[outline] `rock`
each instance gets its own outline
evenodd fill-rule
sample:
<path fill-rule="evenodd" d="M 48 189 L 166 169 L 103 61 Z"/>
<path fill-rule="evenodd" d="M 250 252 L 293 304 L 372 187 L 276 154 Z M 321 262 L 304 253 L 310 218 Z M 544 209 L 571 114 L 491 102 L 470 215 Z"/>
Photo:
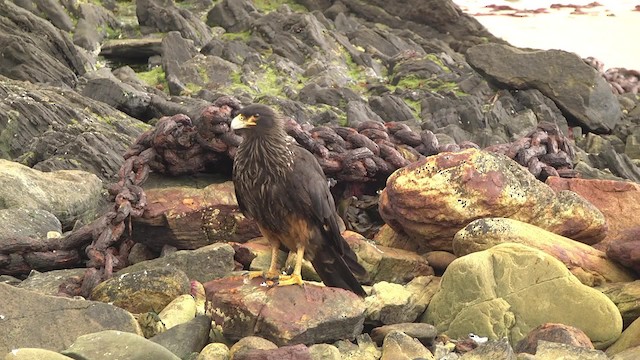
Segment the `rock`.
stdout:
<path fill-rule="evenodd" d="M 230 351 L 230 355 L 233 360 L 237 356 L 242 356 L 248 352 L 254 350 L 271 350 L 279 348 L 277 345 L 263 338 L 256 336 L 248 336 L 243 338 L 238 341 L 231 347 Z"/>
<path fill-rule="evenodd" d="M 397 171 L 388 178 L 386 186 L 380 196 L 379 208 L 381 216 L 395 231 L 406 234 L 420 246 L 420 251 L 431 250 L 452 251 L 451 240 L 456 232 L 473 220 L 488 217 L 506 217 L 530 223 L 552 232 L 592 245 L 604 237 L 606 229 L 604 217 L 595 207 L 574 193 L 566 191 L 557 194 L 547 186 L 540 182 L 523 167 L 504 155 L 486 152 L 472 148 L 455 153 L 442 153 L 422 159 Z"/>
<path fill-rule="evenodd" d="M 35 359 L 44 360 L 72 360 L 72 358 L 66 356 L 50 350 L 34 348 L 21 348 L 19 349 L 15 349 L 8 353 L 3 359 L 6 360 L 31 360 Z"/>
<path fill-rule="evenodd" d="M 592 349 L 594 348 L 588 336 L 581 330 L 575 327 L 560 324 L 550 323 L 545 323 L 530 331 L 525 338 L 519 341 L 515 347 L 515 351 L 518 353 L 538 354 L 536 352 L 538 345 L 542 341 L 560 343 L 588 349 Z"/>
<path fill-rule="evenodd" d="M 18 163 L 0 159 L 0 181 L 5 185 L 0 190 L 0 202 L 4 208 L 26 208 L 44 210 L 54 215 L 60 222 L 64 228 L 71 228 L 76 221 L 87 223 L 95 218 L 102 203 L 102 181 L 95 175 L 84 171 L 74 170 L 64 170 L 49 172 L 42 172 L 25 166 Z M 60 231 L 60 227 L 56 224 L 48 231 Z M 46 216 L 40 212 L 40 217 Z M 42 236 L 46 238 L 46 232 Z M 30 235 L 25 233 L 21 236 Z"/>
<path fill-rule="evenodd" d="M 53 214 L 48 211 L 35 208 L 24 207 L 14 207 L 6 209 L 0 209 L 0 238 L 5 243 L 13 240 L 17 238 L 26 237 L 43 240 L 46 239 L 49 232 L 55 232 L 62 235 L 62 227 L 60 222 Z M 13 206 L 19 205 L 14 202 Z M 0 162 L 0 167 L 4 164 Z M 3 177 L 1 173 L 0 177 Z"/>
<path fill-rule="evenodd" d="M 211 321 L 209 317 L 204 315 L 200 315 L 187 322 L 177 325 L 173 327 L 167 326 L 168 330 L 149 339 L 151 341 L 160 345 L 168 350 L 181 359 L 187 358 L 190 354 L 201 352 L 209 340 L 209 332 L 211 328 Z"/>
<path fill-rule="evenodd" d="M 612 360 L 633 360 L 637 359 L 640 355 L 640 346 L 636 346 L 622 351 L 609 358 Z"/>
<path fill-rule="evenodd" d="M 48 172 L 65 169 L 83 170 L 96 175 L 103 180 L 112 178 L 118 171 L 124 160 L 122 156 L 136 137 L 142 134 L 149 126 L 105 104 L 82 96 L 73 90 L 15 81 L 0 77 L 0 92 L 15 100 L 0 102 L 0 113 L 7 115 L 7 121 L 0 128 L 6 140 L 0 150 L 3 158 L 11 158 L 36 170 Z"/>
<path fill-rule="evenodd" d="M 516 357 L 511 346 L 507 340 L 504 338 L 498 341 L 489 341 L 468 352 L 464 353 L 460 358 L 462 360 L 474 360 L 495 359 L 516 360 Z"/>
<path fill-rule="evenodd" d="M 346 340 L 340 340 L 333 344 L 339 349 L 342 359 L 376 360 L 380 359 L 381 355 L 381 351 L 371 339 L 367 333 L 356 336 L 356 344 Z"/>
<path fill-rule="evenodd" d="M 3 305 L 0 316 L 0 355 L 15 349 L 27 347 L 36 347 L 56 351 L 62 350 L 69 346 L 78 336 L 107 329 L 115 329 L 125 332 L 137 333 L 140 331 L 134 317 L 129 313 L 115 306 L 98 302 L 72 299 L 43 295 L 0 283 L 0 301 Z"/>
<path fill-rule="evenodd" d="M 382 96 L 371 96 L 369 99 L 369 105 L 374 112 L 383 119 L 387 119 L 393 121 L 414 121 L 416 120 L 411 108 L 400 98 L 394 95 L 384 95 Z"/>
<path fill-rule="evenodd" d="M 105 281 L 96 286 L 91 293 L 91 299 L 115 305 L 134 313 L 142 313 L 164 309 L 172 300 L 183 294 L 188 294 L 190 290 L 190 284 L 189 279 L 183 271 L 170 267 L 166 267 L 134 272 L 123 273 Z"/>
<path fill-rule="evenodd" d="M 82 87 L 81 94 L 87 97 L 107 104 L 123 112 L 132 117 L 140 119 L 148 119 L 153 117 L 153 112 L 151 106 L 152 96 L 146 92 L 138 90 L 134 86 L 124 83 L 109 72 L 107 77 L 102 77 L 95 75 L 92 77 L 87 76 L 88 80 Z"/>
<path fill-rule="evenodd" d="M 373 240 L 376 245 L 386 246 L 391 248 L 400 249 L 417 252 L 420 248 L 420 246 L 408 236 L 406 234 L 397 232 L 385 222 L 374 236 Z"/>
<path fill-rule="evenodd" d="M 160 312 L 158 315 L 167 330 L 175 326 L 191 321 L 196 315 L 196 302 L 191 294 L 184 294 L 177 297 L 173 300 L 165 307 Z"/>
<path fill-rule="evenodd" d="M 77 359 L 78 358 L 97 360 L 127 359 L 134 360 L 154 359 L 163 360 L 177 360 L 181 359 L 160 345 L 148 340 L 141 336 L 134 334 L 113 330 L 107 330 L 89 334 L 78 337 L 69 348 L 61 353 Z"/>
<path fill-rule="evenodd" d="M 85 72 L 83 59 L 67 35 L 67 31 L 57 29 L 48 21 L 19 7 L 12 2 L 0 4 L 0 16 L 3 20 L 4 27 L 2 41 L 6 50 L 11 52 L 13 56 L 0 59 L 0 73 L 13 79 L 38 83 L 48 83 L 59 86 L 73 87 L 77 81 L 76 75 L 81 75 Z M 55 6 L 52 1 L 49 6 Z"/>
<path fill-rule="evenodd" d="M 595 69 L 587 64 L 576 54 L 560 50 L 525 50 L 499 44 L 482 44 L 470 48 L 465 55 L 470 65 L 497 81 L 517 89 L 535 88 L 553 100 L 558 106 L 588 129 L 597 133 L 606 133 L 612 131 L 621 118 L 622 114 L 620 106 L 612 93 L 609 85 Z"/>
<path fill-rule="evenodd" d="M 229 349 L 226 344 L 218 343 L 211 343 L 206 345 L 200 353 L 196 359 L 197 360 L 230 360 L 230 353 Z"/>
<path fill-rule="evenodd" d="M 204 282 L 227 275 L 234 269 L 234 263 L 233 259 L 234 253 L 233 249 L 230 245 L 222 243 L 211 244 L 195 250 L 180 250 L 164 256 L 151 260 L 143 261 L 130 266 L 119 271 L 118 274 L 124 274 L 134 272 L 157 270 L 169 267 L 181 270 L 190 279 L 196 280 L 200 282 Z"/>
<path fill-rule="evenodd" d="M 394 331 L 397 331 L 405 334 L 411 338 L 415 338 L 416 339 L 426 346 L 431 346 L 437 335 L 437 329 L 432 325 L 424 323 L 400 323 L 396 324 L 386 325 L 375 328 L 371 331 L 371 339 L 381 346 L 383 342 L 388 334 Z"/>
<path fill-rule="evenodd" d="M 248 280 L 243 277 L 229 277 L 204 283 L 209 303 L 209 310 L 215 323 L 220 326 L 225 337 L 230 340 L 237 340 L 250 335 L 261 336 L 281 346 L 300 343 L 309 344 L 332 341 L 345 338 L 352 338 L 362 331 L 364 319 L 364 302 L 354 294 L 346 290 L 335 288 L 314 286 L 308 283 L 303 288 L 298 286 L 271 287 L 259 285 L 264 280 L 260 278 Z"/>
<path fill-rule="evenodd" d="M 340 352 L 335 346 L 328 344 L 314 344 L 309 347 L 309 352 L 313 360 L 341 360 Z"/>
<path fill-rule="evenodd" d="M 101 6 L 89 3 L 85 3 L 78 6 L 79 15 L 73 35 L 73 43 L 91 52 L 100 50 L 101 44 L 107 36 L 107 28 L 114 29 L 121 29 L 120 23 L 113 13 Z"/>
<path fill-rule="evenodd" d="M 636 280 L 631 282 L 609 283 L 603 284 L 596 288 L 599 290 L 609 298 L 618 308 L 622 316 L 625 328 L 640 316 L 640 280 Z"/>
<path fill-rule="evenodd" d="M 301 343 L 296 345 L 286 346 L 274 349 L 252 349 L 242 353 L 243 354 L 237 354 L 233 356 L 233 360 L 298 360 L 296 359 L 305 360 L 312 360 L 312 357 L 307 347 Z"/>
<path fill-rule="evenodd" d="M 4 258 L 0 262 L 0 272 L 7 274 L 22 275 L 36 271 L 44 271 L 78 265 L 81 261 L 81 256 L 75 248 L 61 241 L 63 231 L 60 221 L 49 211 L 32 208 L 13 207 L 8 209 L 0 209 L 0 258 Z M 0 203 L 4 200 L 0 197 Z M 4 175 L 0 174 L 0 179 Z"/>
<path fill-rule="evenodd" d="M 640 320 L 636 319 L 626 328 L 615 342 L 605 350 L 608 356 L 612 356 L 625 350 L 631 348 L 635 347 L 640 346 Z"/>
<path fill-rule="evenodd" d="M 609 358 L 601 351 L 568 344 L 539 340 L 538 349 L 536 353 L 535 359 L 546 360 L 554 360 L 558 359 L 569 360 L 606 360 Z"/>
<path fill-rule="evenodd" d="M 553 190 L 557 191 L 568 190 L 576 193 L 594 205 L 604 216 L 607 222 L 608 230 L 605 238 L 594 246 L 603 251 L 607 251 L 607 247 L 614 242 L 625 242 L 631 240 L 625 236 L 627 231 L 637 226 L 637 220 L 633 214 L 640 212 L 640 184 L 622 181 L 590 179 L 579 179 L 581 178 L 568 179 L 557 177 L 550 177 L 545 181 Z"/>
<path fill-rule="evenodd" d="M 142 243 L 158 251 L 165 243 L 181 249 L 196 249 L 217 242 L 243 242 L 261 235 L 254 221 L 250 220 L 243 216 L 238 207 L 232 182 L 228 181 L 223 183 L 215 183 L 202 188 L 198 188 L 183 186 L 173 186 L 145 189 L 147 195 L 148 205 L 142 217 L 133 220 L 133 237 L 136 242 Z"/>
<path fill-rule="evenodd" d="M 435 250 L 437 251 L 431 251 L 425 254 L 425 258 L 429 264 L 434 270 L 438 274 L 442 274 L 446 269 L 452 261 L 454 261 L 457 257 L 456 255 L 446 251 L 441 251 Z"/>
<path fill-rule="evenodd" d="M 594 286 L 609 282 L 627 282 L 635 280 L 635 275 L 617 263 L 607 258 L 605 253 L 590 246 L 550 232 L 530 224 L 507 218 L 486 218 L 473 221 L 454 235 L 453 245 L 454 253 L 458 256 L 463 256 L 470 253 L 488 249 L 498 244 L 505 243 L 518 243 L 541 250 L 559 260 L 585 285 Z"/>
<path fill-rule="evenodd" d="M 494 339 L 506 337 L 513 343 L 520 341 L 530 331 L 541 323 L 556 322 L 582 329 L 598 349 L 604 348 L 615 341 L 622 329 L 622 319 L 615 305 L 602 293 L 584 285 L 567 270 L 564 264 L 544 252 L 520 244 L 508 243 L 495 246 L 491 249 L 467 255 L 454 261 L 443 275 L 440 289 L 433 297 L 421 321 L 433 324 L 442 332 L 452 338 L 463 336 L 471 332 Z M 532 298 L 539 305 L 534 308 L 529 305 Z"/>
<path fill-rule="evenodd" d="M 436 360 L 431 352 L 422 344 L 416 339 L 400 331 L 394 330 L 389 333 L 385 336 L 382 348 L 382 355 L 381 360 L 402 360 L 400 359 L 412 360 L 417 358 L 430 359 Z"/>
<path fill-rule="evenodd" d="M 399 283 L 406 283 L 417 276 L 426 276 L 433 275 L 434 271 L 429 265 L 425 258 L 414 252 L 380 245 L 374 245 L 361 235 L 351 231 L 345 231 L 343 235 L 358 257 L 360 262 L 367 271 L 370 281 L 374 283 L 383 281 Z"/>
<path fill-rule="evenodd" d="M 417 296 L 405 289 L 402 285 L 384 282 L 380 282 L 373 285 L 371 293 L 365 300 L 365 315 L 367 323 L 377 324 L 375 325 L 402 323 L 415 321 L 417 317 L 423 313 L 425 309 L 425 304 L 419 304 L 416 300 Z"/>
<path fill-rule="evenodd" d="M 220 26 L 231 32 L 240 32 L 248 30 L 255 17 L 261 16 L 257 11 L 252 2 L 247 0 L 223 0 L 215 5 L 207 14 L 206 24 L 210 26 Z"/>
<path fill-rule="evenodd" d="M 27 278 L 20 283 L 16 287 L 46 295 L 50 295 L 55 296 L 59 294 L 59 286 L 70 278 L 76 277 L 80 278 L 84 276 L 86 269 L 82 268 L 77 268 L 75 269 L 65 269 L 49 271 L 41 273 L 36 271 L 32 271 Z"/>
<path fill-rule="evenodd" d="M 189 10 L 182 8 L 178 8 L 172 0 L 141 0 L 136 3 L 136 13 L 138 22 L 145 32 L 149 33 L 156 32 L 168 32 L 175 31 L 179 32 L 182 37 L 192 40 L 199 48 L 209 42 L 212 38 L 212 33 L 208 26 Z"/>

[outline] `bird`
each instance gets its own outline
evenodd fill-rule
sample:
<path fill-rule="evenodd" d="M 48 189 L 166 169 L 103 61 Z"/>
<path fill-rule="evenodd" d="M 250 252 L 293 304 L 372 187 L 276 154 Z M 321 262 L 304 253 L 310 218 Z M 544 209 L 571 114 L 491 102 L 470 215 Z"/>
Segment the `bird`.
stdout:
<path fill-rule="evenodd" d="M 269 242 L 271 249 L 271 261 L 269 269 L 263 272 L 250 272 L 249 276 L 275 280 L 278 286 L 303 285 L 301 270 L 303 258 L 309 260 L 325 285 L 349 290 L 361 297 L 367 296 L 357 277 L 365 279 L 367 272 L 357 261 L 357 257 L 342 235 L 340 229 L 341 220 L 338 215 L 326 176 L 314 155 L 300 145 L 286 133 L 283 117 L 267 105 L 255 103 L 241 108 L 231 122 L 230 128 L 243 138 L 234 157 L 232 176 L 239 208 L 244 215 L 256 222 L 261 233 Z M 278 255 L 281 244 L 296 255 L 296 261 L 292 275 L 280 274 L 278 263 Z"/>

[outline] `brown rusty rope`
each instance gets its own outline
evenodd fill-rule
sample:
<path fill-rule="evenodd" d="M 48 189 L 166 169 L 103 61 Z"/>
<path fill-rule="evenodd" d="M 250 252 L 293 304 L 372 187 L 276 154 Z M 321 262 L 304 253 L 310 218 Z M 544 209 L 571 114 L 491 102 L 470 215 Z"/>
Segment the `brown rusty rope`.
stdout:
<path fill-rule="evenodd" d="M 146 207 L 146 197 L 142 186 L 150 171 L 173 175 L 189 174 L 206 171 L 229 173 L 232 161 L 241 139 L 231 131 L 229 126 L 232 115 L 242 106 L 233 98 L 225 96 L 203 110 L 194 125 L 189 117 L 180 114 L 161 118 L 154 128 L 142 134 L 125 154 L 125 161 L 119 172 L 119 181 L 108 188 L 113 202 L 112 209 L 92 223 L 68 235 L 66 241 L 76 245 L 91 242 L 86 248 L 88 270 L 83 278 L 72 279 L 61 286 L 61 294 L 87 296 L 98 283 L 111 277 L 114 271 L 124 267 L 133 242 L 128 235 L 131 231 L 131 217 L 141 217 Z M 371 121 L 361 123 L 355 128 L 336 126 L 314 126 L 299 123 L 286 117 L 286 128 L 289 135 L 316 156 L 327 176 L 341 182 L 353 184 L 384 181 L 393 171 L 425 156 L 479 146 L 469 143 L 439 145 L 435 134 L 427 129 L 416 133 L 407 124 L 396 122 L 382 123 Z M 529 169 L 535 176 L 542 180 L 551 175 L 570 177 L 576 177 L 572 162 L 573 152 L 569 142 L 554 124 L 543 122 L 526 136 L 512 143 L 493 146 L 486 150 L 505 154 Z"/>

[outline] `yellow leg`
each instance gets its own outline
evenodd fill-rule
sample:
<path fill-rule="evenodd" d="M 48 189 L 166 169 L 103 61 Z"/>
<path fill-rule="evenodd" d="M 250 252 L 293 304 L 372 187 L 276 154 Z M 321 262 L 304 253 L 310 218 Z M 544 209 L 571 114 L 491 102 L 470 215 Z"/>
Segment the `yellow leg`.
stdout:
<path fill-rule="evenodd" d="M 298 246 L 296 254 L 296 263 L 292 275 L 286 276 L 288 275 L 281 275 L 279 278 L 278 286 L 297 285 L 303 285 L 303 282 L 301 274 L 302 261 L 304 256 L 304 246 Z"/>
<path fill-rule="evenodd" d="M 271 243 L 271 261 L 269 269 L 266 272 L 262 271 L 249 271 L 248 277 L 251 279 L 258 277 L 262 277 L 266 279 L 271 279 L 273 280 L 278 279 L 280 272 L 278 266 L 279 244 Z"/>

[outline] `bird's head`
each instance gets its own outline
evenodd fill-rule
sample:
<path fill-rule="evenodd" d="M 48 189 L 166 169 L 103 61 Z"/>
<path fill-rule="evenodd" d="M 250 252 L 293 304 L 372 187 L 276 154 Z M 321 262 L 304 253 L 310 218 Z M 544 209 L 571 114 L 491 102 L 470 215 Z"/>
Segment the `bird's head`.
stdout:
<path fill-rule="evenodd" d="M 231 129 L 240 134 L 258 134 L 276 131 L 280 131 L 282 128 L 282 123 L 275 111 L 268 106 L 261 104 L 251 104 L 241 109 L 231 123 Z"/>

